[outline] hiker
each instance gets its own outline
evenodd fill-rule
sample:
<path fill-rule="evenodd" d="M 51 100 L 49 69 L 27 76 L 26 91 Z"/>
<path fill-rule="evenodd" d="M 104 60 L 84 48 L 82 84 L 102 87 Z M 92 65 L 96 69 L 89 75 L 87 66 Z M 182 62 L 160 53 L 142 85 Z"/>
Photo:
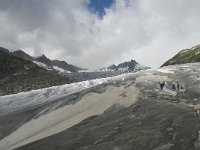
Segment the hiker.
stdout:
<path fill-rule="evenodd" d="M 164 87 L 165 86 L 165 82 L 160 83 L 159 81 L 159 84 L 162 91 Z"/>
<path fill-rule="evenodd" d="M 177 83 L 177 88 L 178 92 L 180 89 L 180 85 L 181 84 Z"/>
<path fill-rule="evenodd" d="M 172 88 L 174 90 L 176 90 L 176 86 L 174 82 L 173 81 Z"/>
<path fill-rule="evenodd" d="M 193 107 L 199 103 L 198 100 L 199 99 L 193 99 Z"/>
<path fill-rule="evenodd" d="M 198 108 L 196 111 L 196 115 L 199 120 L 199 118 L 200 110 Z"/>

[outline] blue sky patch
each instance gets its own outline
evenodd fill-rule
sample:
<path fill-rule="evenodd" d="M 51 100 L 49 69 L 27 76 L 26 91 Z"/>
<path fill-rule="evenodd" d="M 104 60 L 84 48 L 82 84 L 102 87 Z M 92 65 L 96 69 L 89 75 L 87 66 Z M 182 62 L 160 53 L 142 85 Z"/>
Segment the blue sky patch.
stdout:
<path fill-rule="evenodd" d="M 111 6 L 114 1 L 115 0 L 89 0 L 89 5 L 88 6 L 90 10 L 94 13 L 96 13 L 101 17 L 103 17 L 105 14 L 105 8 L 107 8 L 111 7 Z"/>

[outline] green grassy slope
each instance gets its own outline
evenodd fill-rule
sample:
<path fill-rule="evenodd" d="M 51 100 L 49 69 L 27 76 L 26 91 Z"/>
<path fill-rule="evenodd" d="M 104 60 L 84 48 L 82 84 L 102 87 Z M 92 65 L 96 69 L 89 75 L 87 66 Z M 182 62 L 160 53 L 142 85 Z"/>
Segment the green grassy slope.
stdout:
<path fill-rule="evenodd" d="M 190 49 L 186 49 L 181 51 L 176 55 L 172 58 L 163 64 L 162 66 L 166 66 L 171 65 L 180 64 L 189 63 L 200 62 L 200 45 L 193 47 Z"/>

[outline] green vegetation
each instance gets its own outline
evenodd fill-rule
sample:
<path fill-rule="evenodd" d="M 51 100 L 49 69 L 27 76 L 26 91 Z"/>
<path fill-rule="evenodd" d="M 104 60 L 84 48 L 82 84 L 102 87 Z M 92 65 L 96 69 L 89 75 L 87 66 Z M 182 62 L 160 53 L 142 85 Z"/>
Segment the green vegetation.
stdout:
<path fill-rule="evenodd" d="M 173 65 L 177 64 L 192 63 L 196 62 L 200 62 L 200 45 L 194 47 L 193 48 L 180 51 L 179 53 L 169 60 L 162 65 L 163 66 Z"/>

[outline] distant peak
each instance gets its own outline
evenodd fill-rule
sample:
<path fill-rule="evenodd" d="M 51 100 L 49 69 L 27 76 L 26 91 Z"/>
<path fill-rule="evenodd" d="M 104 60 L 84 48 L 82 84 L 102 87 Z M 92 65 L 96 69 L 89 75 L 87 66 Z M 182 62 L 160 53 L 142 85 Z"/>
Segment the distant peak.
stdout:
<path fill-rule="evenodd" d="M 48 58 L 43 54 L 35 59 L 37 60 L 35 61 L 38 61 L 47 65 L 48 66 L 52 66 L 53 65 L 51 60 Z"/>
<path fill-rule="evenodd" d="M 44 57 L 47 58 L 43 53 L 40 57 Z"/>
<path fill-rule="evenodd" d="M 49 59 L 48 56 L 47 58 L 45 54 L 43 54 L 40 56 L 36 58 L 41 59 Z"/>
<path fill-rule="evenodd" d="M 131 58 L 131 62 L 136 62 L 136 60 L 132 59 Z"/>
<path fill-rule="evenodd" d="M 26 53 L 22 50 L 20 49 L 13 52 L 14 53 Z"/>

